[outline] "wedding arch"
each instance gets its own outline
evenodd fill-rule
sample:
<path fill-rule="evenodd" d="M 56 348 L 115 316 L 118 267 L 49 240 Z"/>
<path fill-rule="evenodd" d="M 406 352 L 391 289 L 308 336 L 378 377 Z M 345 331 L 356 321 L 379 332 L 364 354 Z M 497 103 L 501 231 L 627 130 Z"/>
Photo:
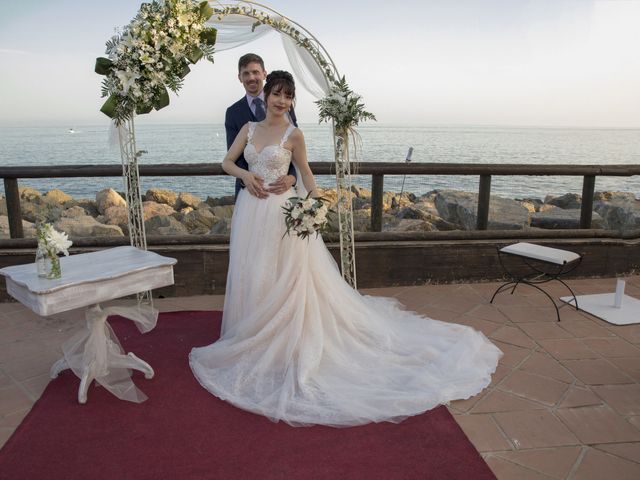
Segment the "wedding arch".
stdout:
<path fill-rule="evenodd" d="M 320 121 L 331 122 L 333 127 L 341 269 L 344 279 L 355 288 L 356 282 L 351 182 L 350 140 L 355 152 L 357 133 L 354 128 L 362 121 L 376 118 L 365 110 L 360 96 L 351 91 L 344 77 L 340 77 L 337 68 L 326 50 L 314 36 L 298 23 L 264 5 L 250 1 L 153 0 L 142 4 L 139 12 L 129 25 L 107 42 L 107 57 L 97 58 L 95 71 L 104 76 L 101 96 L 108 97 L 101 111 L 113 119 L 113 126 L 117 129 L 122 160 L 130 239 L 133 246 L 146 250 L 146 239 L 137 161 L 143 152 L 136 148 L 134 116 L 165 108 L 169 103 L 168 89 L 177 93 L 192 64 L 203 58 L 213 62 L 213 53 L 244 45 L 272 31 L 278 32 L 296 78 L 317 99 Z"/>

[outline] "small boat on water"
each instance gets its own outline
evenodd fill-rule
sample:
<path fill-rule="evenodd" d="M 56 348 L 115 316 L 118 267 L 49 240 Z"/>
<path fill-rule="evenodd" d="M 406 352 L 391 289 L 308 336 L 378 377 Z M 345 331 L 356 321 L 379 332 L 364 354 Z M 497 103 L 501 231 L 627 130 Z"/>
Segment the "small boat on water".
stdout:
<path fill-rule="evenodd" d="M 74 134 L 72 133 L 76 133 L 76 132 L 73 128 L 69 128 L 67 133 Z"/>

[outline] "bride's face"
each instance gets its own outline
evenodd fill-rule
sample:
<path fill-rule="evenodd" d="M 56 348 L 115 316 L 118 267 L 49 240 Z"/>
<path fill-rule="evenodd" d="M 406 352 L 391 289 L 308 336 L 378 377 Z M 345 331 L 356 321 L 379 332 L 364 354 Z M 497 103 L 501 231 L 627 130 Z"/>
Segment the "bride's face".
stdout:
<path fill-rule="evenodd" d="M 271 111 L 274 115 L 283 115 L 290 110 L 293 102 L 293 97 L 289 94 L 285 93 L 282 89 L 271 91 L 270 95 L 266 99 L 267 109 Z"/>

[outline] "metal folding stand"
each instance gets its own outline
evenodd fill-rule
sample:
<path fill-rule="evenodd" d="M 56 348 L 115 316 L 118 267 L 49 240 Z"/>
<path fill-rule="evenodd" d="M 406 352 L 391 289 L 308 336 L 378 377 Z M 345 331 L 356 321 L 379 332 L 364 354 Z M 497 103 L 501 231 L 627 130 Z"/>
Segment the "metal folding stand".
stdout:
<path fill-rule="evenodd" d="M 499 286 L 492 296 L 490 303 L 494 301 L 497 294 L 511 288 L 511 295 L 515 292 L 518 285 L 523 284 L 531 286 L 545 295 L 552 303 L 556 311 L 557 318 L 560 322 L 560 308 L 573 302 L 577 311 L 578 305 L 576 296 L 571 288 L 561 277 L 567 275 L 578 267 L 582 260 L 582 255 L 564 250 L 522 242 L 501 248 L 497 248 L 498 258 L 502 268 L 510 280 Z M 549 293 L 539 286 L 554 280 L 558 281 L 566 287 L 571 294 L 573 299 L 559 307 Z M 519 258 L 528 269 L 525 273 L 510 270 L 502 259 L 506 255 Z"/>

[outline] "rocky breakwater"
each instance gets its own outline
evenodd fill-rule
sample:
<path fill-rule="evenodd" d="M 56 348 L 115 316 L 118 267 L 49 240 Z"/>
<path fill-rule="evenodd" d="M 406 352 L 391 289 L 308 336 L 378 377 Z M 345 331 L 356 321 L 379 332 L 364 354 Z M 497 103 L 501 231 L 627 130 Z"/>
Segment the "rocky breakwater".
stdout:
<path fill-rule="evenodd" d="M 111 189 L 106 189 L 97 193 L 94 199 L 76 199 L 58 189 L 43 193 L 31 188 L 20 188 L 20 196 L 24 237 L 34 237 L 36 220 L 52 222 L 56 228 L 74 237 L 125 236 L 128 230 L 127 207 L 123 195 Z M 465 230 L 474 230 L 477 222 L 477 194 L 454 190 L 435 190 L 419 197 L 411 193 L 384 192 L 382 230 L 394 232 Z M 178 193 L 162 189 L 149 189 L 143 197 L 143 207 L 145 228 L 148 235 L 229 234 L 234 204 L 234 196 L 200 198 L 187 192 Z M 548 196 L 544 198 L 511 199 L 498 196 L 491 196 L 488 228 L 494 230 L 539 229 L 579 229 L 581 196 L 569 193 L 561 196 Z M 640 229 L 640 202 L 633 193 L 617 192 L 596 192 L 592 217 L 592 228 L 619 230 Z M 371 190 L 353 186 L 354 227 L 356 231 L 371 231 Z M 9 238 L 8 220 L 5 200 L 0 196 L 0 238 Z M 335 206 L 337 196 L 335 189 L 324 189 L 321 194 Z M 337 217 L 331 216 L 329 230 L 337 231 Z"/>

